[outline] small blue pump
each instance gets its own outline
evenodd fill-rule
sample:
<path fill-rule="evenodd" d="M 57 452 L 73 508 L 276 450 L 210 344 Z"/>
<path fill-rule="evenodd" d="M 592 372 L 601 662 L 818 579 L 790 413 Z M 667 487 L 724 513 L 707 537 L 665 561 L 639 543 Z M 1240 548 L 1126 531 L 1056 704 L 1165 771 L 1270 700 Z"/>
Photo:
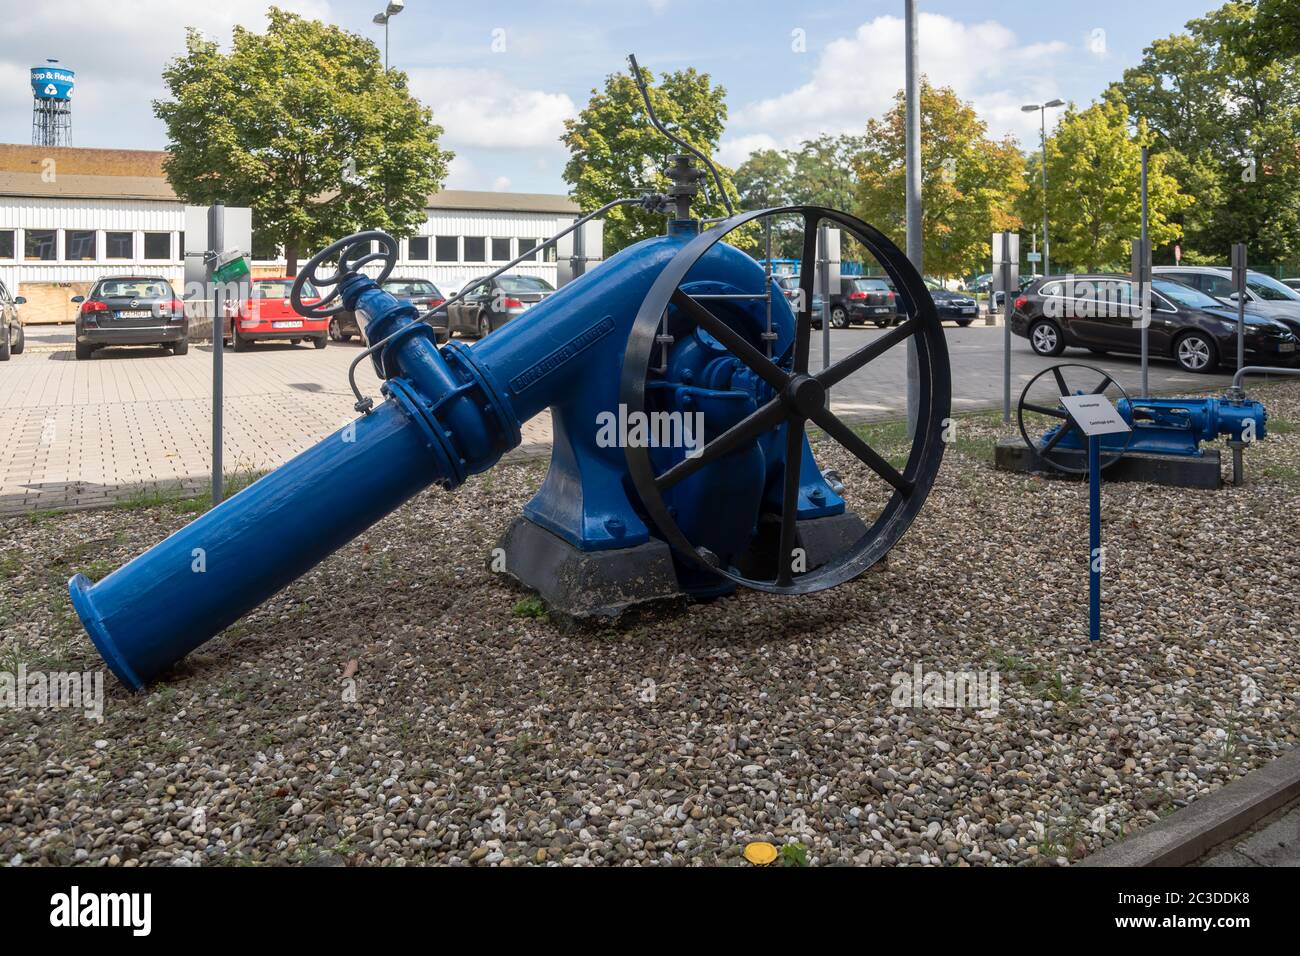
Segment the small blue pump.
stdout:
<path fill-rule="evenodd" d="M 1131 435 L 1117 433 L 1101 436 L 1101 451 L 1194 456 L 1204 455 L 1199 444 L 1224 437 L 1230 441 L 1249 442 L 1266 438 L 1267 412 L 1261 402 L 1244 399 L 1224 399 L 1211 397 L 1183 398 L 1133 399 L 1125 397 L 1115 402 L 1116 408 L 1132 429 Z M 1042 438 L 1042 445 L 1047 446 L 1063 427 L 1066 432 L 1054 447 L 1082 451 L 1086 446 L 1076 431 L 1064 424 L 1047 429 Z"/>
<path fill-rule="evenodd" d="M 675 206 L 666 234 L 628 247 L 473 345 L 454 340 L 439 348 L 431 325 L 380 287 L 396 262 L 397 242 L 382 232 L 363 232 L 334 244 L 311 259 L 294 284 L 294 307 L 309 316 L 355 311 L 386 400 L 357 402 L 361 416 L 93 585 L 80 573 L 68 583 L 74 608 L 110 669 L 137 691 L 187 654 L 432 483 L 449 489 L 490 468 L 521 440 L 521 424 L 550 408 L 554 448 L 545 481 L 502 540 L 508 573 L 562 615 L 614 617 L 633 605 L 673 596 L 713 596 L 743 586 L 784 594 L 808 593 L 850 580 L 880 559 L 904 533 L 924 502 L 939 467 L 949 406 L 949 375 L 943 331 L 922 279 L 893 244 L 861 220 L 827 208 L 800 206 L 736 214 L 704 232 L 688 211 L 700 177 L 687 154 L 671 158 L 669 194 L 622 201 L 660 210 Z M 793 309 L 768 271 L 748 254 L 720 240 L 734 230 L 777 215 L 803 219 L 805 261 L 814 261 L 818 225 L 837 224 L 864 245 L 894 278 L 907 320 L 828 369 L 809 371 L 810 317 L 806 308 Z M 918 425 L 906 464 L 894 467 L 829 410 L 828 390 L 894 346 L 915 341 L 920 371 Z M 883 504 L 869 524 L 854 514 L 818 468 L 804 431 L 810 422 L 848 449 L 882 482 Z M 314 306 L 301 303 L 301 289 L 308 279 L 326 296 Z M 812 273 L 802 277 L 801 303 L 812 302 Z M 321 266 L 337 258 L 337 270 L 322 275 Z M 378 277 L 360 270 L 381 260 Z"/>

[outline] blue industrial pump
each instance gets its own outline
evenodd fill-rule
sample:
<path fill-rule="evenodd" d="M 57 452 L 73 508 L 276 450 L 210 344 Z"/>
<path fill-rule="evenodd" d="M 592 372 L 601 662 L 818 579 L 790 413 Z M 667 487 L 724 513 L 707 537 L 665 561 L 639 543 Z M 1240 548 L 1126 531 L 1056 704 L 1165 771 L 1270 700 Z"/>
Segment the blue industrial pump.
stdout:
<path fill-rule="evenodd" d="M 1109 374 L 1092 366 L 1064 363 L 1041 371 L 1025 386 L 1018 404 L 1018 421 L 1023 439 L 1039 459 L 1065 473 L 1086 473 L 1086 439 L 1061 403 L 1052 408 L 1029 399 L 1037 380 L 1051 374 L 1061 395 L 1086 394 L 1090 389 L 1069 387 L 1065 379 L 1066 369 L 1083 369 L 1098 376 L 1090 390 L 1095 394 L 1116 393 L 1113 404 L 1131 430 L 1099 436 L 1100 464 L 1104 469 L 1128 454 L 1202 457 L 1201 443 L 1223 437 L 1236 448 L 1267 437 L 1267 413 L 1265 407 L 1236 388 L 1223 397 L 1167 398 L 1131 398 Z M 1032 418 L 1026 419 L 1027 412 L 1041 419 L 1057 419 L 1037 437 Z"/>
<path fill-rule="evenodd" d="M 322 251 L 305 266 L 291 291 L 295 309 L 315 316 L 355 311 L 383 386 L 384 402 L 358 401 L 360 417 L 96 583 L 78 574 L 68 584 L 75 609 L 107 664 L 126 685 L 139 690 L 188 653 L 432 483 L 450 489 L 492 466 L 521 440 L 521 424 L 550 408 L 554 449 L 544 483 L 501 540 L 506 573 L 541 595 L 560 616 L 612 618 L 633 605 L 680 595 L 714 596 L 741 586 L 782 594 L 810 593 L 854 578 L 880 559 L 907 529 L 925 501 L 941 461 L 951 391 L 946 346 L 933 302 L 915 269 L 884 235 L 849 214 L 821 207 L 797 206 L 735 214 L 706 230 L 688 211 L 703 174 L 686 154 L 672 157 L 667 194 L 622 201 L 669 213 L 668 232 L 625 249 L 481 340 L 437 345 L 431 324 L 380 287 L 396 263 L 396 240 L 377 230 L 349 237 Z M 803 262 L 814 262 L 818 224 L 836 224 L 876 256 L 895 283 L 907 315 L 902 323 L 826 369 L 809 372 L 812 271 L 807 269 L 795 309 L 756 259 L 721 239 L 736 229 L 760 227 L 774 216 L 803 218 Z M 915 343 L 919 372 L 918 424 L 906 463 L 897 469 L 829 410 L 828 390 L 907 340 Z M 804 431 L 810 421 L 853 454 L 883 482 L 884 505 L 869 524 L 854 514 L 817 466 Z M 329 294 L 312 306 L 300 301 L 305 280 Z M 383 267 L 374 279 L 360 270 L 375 261 Z"/>

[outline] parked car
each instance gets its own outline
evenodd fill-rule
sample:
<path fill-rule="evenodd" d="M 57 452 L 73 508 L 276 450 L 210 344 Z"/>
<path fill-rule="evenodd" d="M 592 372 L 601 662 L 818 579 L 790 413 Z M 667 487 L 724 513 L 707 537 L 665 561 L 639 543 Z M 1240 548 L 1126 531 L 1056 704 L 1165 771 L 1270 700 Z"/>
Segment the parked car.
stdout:
<path fill-rule="evenodd" d="M 1247 307 L 1256 312 L 1281 321 L 1300 338 L 1300 292 L 1263 273 L 1247 270 Z M 1232 270 L 1226 267 L 1155 266 L 1152 270 L 1153 277 L 1157 275 L 1189 285 L 1235 308 L 1235 293 L 1232 281 Z"/>
<path fill-rule="evenodd" d="M 1067 347 L 1087 348 L 1096 353 L 1140 353 L 1141 334 L 1130 276 L 1115 274 L 1098 274 L 1038 280 L 1015 300 L 1010 331 L 1029 340 L 1032 350 L 1042 356 L 1058 356 Z M 1224 361 L 1235 360 L 1236 310 L 1191 287 L 1163 277 L 1152 281 L 1151 322 L 1148 331 L 1149 354 L 1173 358 L 1185 371 L 1212 372 Z M 1246 317 L 1245 351 L 1247 360 L 1267 364 L 1294 364 L 1297 354 L 1297 338 L 1286 325 L 1249 310 Z"/>
<path fill-rule="evenodd" d="M 830 321 L 832 328 L 843 329 L 855 324 L 870 322 L 882 329 L 898 320 L 896 296 L 887 280 L 883 278 L 842 276 L 840 293 L 832 293 L 829 300 Z M 798 298 L 800 275 L 788 275 L 776 279 L 783 293 L 793 306 Z M 812 328 L 820 328 L 823 312 L 822 295 L 814 291 L 810 317 Z"/>
<path fill-rule="evenodd" d="M 972 324 L 978 314 L 978 305 L 973 297 L 944 289 L 935 279 L 925 278 L 925 283 L 937 308 L 940 321 L 952 320 L 960 327 L 966 327 Z"/>
<path fill-rule="evenodd" d="M 1300 277 L 1296 278 L 1289 278 L 1280 280 L 1284 285 L 1293 290 L 1300 291 Z"/>
<path fill-rule="evenodd" d="M 555 289 L 550 283 L 540 277 L 518 274 L 504 274 L 492 280 L 476 279 L 466 283 L 467 292 L 464 298 L 448 307 L 448 334 L 457 333 L 482 338 L 526 312 L 530 307 L 553 293 Z"/>
<path fill-rule="evenodd" d="M 189 341 L 189 325 L 183 304 L 166 278 L 159 276 L 116 276 L 97 279 L 88 296 L 76 296 L 70 301 L 81 304 L 75 323 L 75 353 L 78 360 L 89 359 L 96 350 L 111 345 L 151 345 L 169 347 L 174 355 L 187 354 Z"/>
<path fill-rule="evenodd" d="M 11 354 L 21 354 L 25 346 L 25 338 L 17 307 L 26 303 L 25 297 L 13 297 L 3 282 L 0 282 L 0 361 L 8 361 Z"/>
<path fill-rule="evenodd" d="M 441 305 L 445 300 L 443 293 L 430 280 L 414 278 L 390 278 L 381 283 L 382 288 L 400 300 L 408 302 L 423 312 Z M 336 341 L 348 341 L 354 336 L 361 337 L 361 331 L 354 312 L 344 311 L 331 320 L 329 326 L 329 336 Z M 438 344 L 448 341 L 447 316 L 440 312 L 427 320 L 434 326 Z"/>
<path fill-rule="evenodd" d="M 294 345 L 309 339 L 316 349 L 326 348 L 328 319 L 306 318 L 294 310 L 290 298 L 294 277 L 254 278 L 250 284 L 250 297 L 242 302 L 226 317 L 225 338 L 237 353 L 246 351 L 254 341 L 287 340 Z M 310 305 L 320 301 L 319 296 L 312 284 L 305 281 L 302 292 L 303 304 Z"/>

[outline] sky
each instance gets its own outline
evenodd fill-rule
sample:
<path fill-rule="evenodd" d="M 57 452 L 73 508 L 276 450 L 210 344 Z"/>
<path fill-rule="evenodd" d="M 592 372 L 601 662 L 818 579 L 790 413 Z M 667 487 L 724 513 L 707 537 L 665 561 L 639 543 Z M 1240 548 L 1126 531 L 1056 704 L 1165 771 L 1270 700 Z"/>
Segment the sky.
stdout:
<path fill-rule="evenodd" d="M 609 73 L 622 70 L 629 51 L 656 73 L 694 66 L 725 87 L 730 115 L 719 153 L 723 162 L 737 166 L 754 148 L 791 146 L 822 133 L 857 132 L 887 109 L 904 79 L 903 0 L 785 0 L 495 0 L 409 0 L 389 26 L 390 65 L 408 71 L 412 87 L 444 128 L 443 144 L 456 152 L 446 188 L 564 193 L 563 121 L 574 116 Z M 995 137 L 1010 133 L 1028 150 L 1038 143 L 1038 115 L 1021 112 L 1020 105 L 1058 98 L 1086 105 L 1140 58 L 1143 47 L 1218 5 L 1214 0 L 919 0 L 921 71 L 972 103 Z M 269 4 L 262 0 L 60 0 L 46 3 L 0 0 L 0 142 L 30 143 L 31 99 L 28 69 L 53 57 L 78 73 L 72 117 L 73 146 L 160 149 L 166 145 L 165 129 L 152 113 L 151 101 L 165 94 L 160 75 L 165 63 L 182 52 L 187 25 L 228 44 L 233 23 L 261 30 Z M 335 23 L 384 45 L 384 28 L 370 22 L 386 0 L 278 0 L 281 7 Z"/>

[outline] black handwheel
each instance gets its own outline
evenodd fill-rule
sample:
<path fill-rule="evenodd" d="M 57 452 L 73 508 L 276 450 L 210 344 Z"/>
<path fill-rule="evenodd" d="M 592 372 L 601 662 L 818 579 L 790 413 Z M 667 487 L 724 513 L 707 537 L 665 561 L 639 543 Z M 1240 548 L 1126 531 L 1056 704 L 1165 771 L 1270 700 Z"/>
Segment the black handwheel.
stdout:
<path fill-rule="evenodd" d="M 381 230 L 370 230 L 354 234 L 332 244 L 311 258 L 300 271 L 293 284 L 290 297 L 292 306 L 300 315 L 310 318 L 330 318 L 346 310 L 342 302 L 329 306 L 340 294 L 342 280 L 346 275 L 357 272 L 370 262 L 381 261 L 385 264 L 375 281 L 380 284 L 390 275 L 396 263 L 398 252 L 398 241 Z M 330 292 L 312 305 L 305 305 L 302 301 L 303 284 L 309 280 L 319 294 L 329 287 Z M 334 272 L 323 276 L 317 272 L 321 264 L 338 257 L 338 266 Z M 372 251 L 371 243 L 377 241 L 380 245 L 380 251 Z"/>
<path fill-rule="evenodd" d="M 1113 401 L 1117 397 L 1129 401 L 1129 395 L 1111 375 L 1093 366 L 1077 363 L 1062 363 L 1043 370 L 1031 379 L 1022 392 L 1017 407 L 1017 420 L 1023 440 L 1040 461 L 1061 472 L 1074 475 L 1087 475 L 1086 437 L 1062 404 L 1048 405 L 1044 399 L 1031 401 L 1031 391 L 1043 376 L 1052 375 L 1044 390 L 1051 397 L 1086 394 L 1105 395 Z M 1086 451 L 1079 465 L 1070 464 L 1068 458 L 1055 449 L 1060 441 L 1073 430 Z M 1125 433 L 1123 450 L 1103 450 L 1099 457 L 1099 464 L 1103 470 L 1121 459 L 1133 437 L 1131 431 Z M 1053 425 L 1058 429 L 1049 439 L 1041 444 L 1029 435 L 1031 430 L 1040 432 Z M 1031 416 L 1026 425 L 1026 412 Z"/>
<path fill-rule="evenodd" d="M 631 477 L 642 504 L 657 530 L 679 554 L 720 576 L 746 587 L 773 593 L 800 594 L 825 589 L 856 577 L 885 555 L 908 528 L 925 501 L 940 466 L 944 448 L 941 434 L 950 409 L 950 373 L 946 343 L 935 306 L 919 275 L 899 249 L 876 229 L 846 213 L 817 206 L 790 206 L 736 214 L 691 240 L 661 272 L 639 309 L 624 357 L 620 399 L 632 413 L 644 415 L 650 367 L 661 319 L 671 307 L 672 321 L 700 327 L 726 348 L 776 393 L 775 397 L 707 444 L 698 452 L 656 475 L 646 447 L 628 445 L 624 450 Z M 755 220 L 772 215 L 798 215 L 804 218 L 803 262 L 815 262 L 818 225 L 825 220 L 845 230 L 878 259 L 893 280 L 909 318 L 896 328 L 815 375 L 808 373 L 811 318 L 806 306 L 796 314 L 794 343 L 786 355 L 768 359 L 757 343 L 680 288 L 691 268 L 728 233 Z M 663 499 L 663 492 L 715 461 L 773 431 L 784 430 L 785 468 L 775 579 L 746 578 L 734 568 L 724 568 L 712 553 L 697 547 L 684 535 Z M 887 504 L 859 540 L 818 567 L 800 575 L 794 573 L 800 467 L 806 423 L 811 420 L 893 488 Z M 916 342 L 920 375 L 918 424 L 906 464 L 900 473 L 826 407 L 826 391 L 908 338 Z M 813 270 L 805 270 L 801 278 L 801 303 L 813 302 Z"/>

